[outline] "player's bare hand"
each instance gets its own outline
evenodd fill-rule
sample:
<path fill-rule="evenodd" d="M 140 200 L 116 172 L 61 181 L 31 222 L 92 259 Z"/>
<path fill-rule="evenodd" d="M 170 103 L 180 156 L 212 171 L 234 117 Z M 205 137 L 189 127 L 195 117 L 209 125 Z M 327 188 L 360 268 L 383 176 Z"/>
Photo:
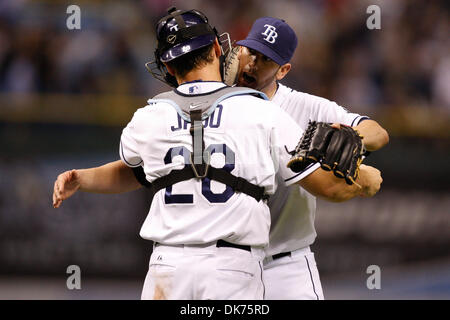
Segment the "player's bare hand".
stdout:
<path fill-rule="evenodd" d="M 80 187 L 79 176 L 76 170 L 74 168 L 73 170 L 67 171 L 59 175 L 56 180 L 54 184 L 53 199 L 53 207 L 56 208 L 60 207 L 62 201 L 67 199 L 73 195 Z"/>
<path fill-rule="evenodd" d="M 341 128 L 341 124 L 339 123 L 332 123 L 331 126 L 332 127 L 336 129 L 340 129 Z"/>
<path fill-rule="evenodd" d="M 375 195 L 379 190 L 381 186 L 383 179 L 382 179 L 380 170 L 368 165 L 361 164 L 360 169 L 360 183 L 362 187 L 362 191 L 360 195 L 363 197 L 371 197 Z"/>
<path fill-rule="evenodd" d="M 238 51 L 237 56 L 237 60 L 241 61 L 240 60 L 242 55 L 241 51 L 242 53 L 242 47 L 240 47 L 240 49 Z"/>

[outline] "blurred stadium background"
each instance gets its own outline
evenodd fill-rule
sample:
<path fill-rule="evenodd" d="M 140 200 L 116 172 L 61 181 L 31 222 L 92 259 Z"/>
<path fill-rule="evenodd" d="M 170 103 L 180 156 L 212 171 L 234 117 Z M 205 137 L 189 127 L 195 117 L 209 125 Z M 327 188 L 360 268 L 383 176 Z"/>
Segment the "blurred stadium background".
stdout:
<path fill-rule="evenodd" d="M 152 59 L 155 43 L 153 25 L 170 5 L 185 9 L 195 8 L 204 12 L 220 32 L 228 31 L 234 40 L 243 39 L 255 19 L 262 16 L 273 16 L 285 19 L 297 32 L 299 43 L 290 73 L 284 83 L 299 90 L 329 98 L 354 111 L 368 115 L 382 124 L 390 133 L 391 143 L 366 161 L 382 169 L 384 180 L 381 192 L 370 200 L 356 199 L 342 205 L 319 201 L 316 222 L 318 237 L 313 247 L 321 274 L 325 297 L 329 299 L 450 299 L 450 189 L 449 182 L 450 76 L 449 1 L 366 0 L 270 1 L 166 0 L 126 1 L 46 1 L 2 0 L 0 4 L 0 225 L 0 299 L 139 299 L 152 244 L 137 236 L 149 206 L 145 190 L 119 195 L 77 194 L 58 210 L 52 209 L 51 198 L 54 179 L 62 171 L 73 168 L 93 167 L 118 158 L 118 147 L 121 131 L 137 108 L 144 106 L 148 98 L 168 88 L 148 75 L 143 64 Z M 82 289 L 70 291 L 66 287 L 66 267 L 77 264 L 82 270 Z M 81 30 L 68 30 L 66 7 L 75 3 L 81 7 Z M 381 30 L 368 30 L 366 7 L 375 3 L 381 7 Z M 381 269 L 381 290 L 367 290 L 368 265 L 378 265 Z"/>

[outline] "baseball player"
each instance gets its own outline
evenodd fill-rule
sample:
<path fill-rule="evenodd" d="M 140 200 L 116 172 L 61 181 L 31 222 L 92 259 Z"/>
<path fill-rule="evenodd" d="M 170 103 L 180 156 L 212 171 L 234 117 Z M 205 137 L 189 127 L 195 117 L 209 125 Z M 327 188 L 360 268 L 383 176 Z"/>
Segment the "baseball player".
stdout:
<path fill-rule="evenodd" d="M 364 147 L 370 151 L 376 150 L 388 143 L 388 134 L 379 124 L 365 116 L 350 112 L 337 104 L 326 99 L 291 89 L 279 83 L 291 69 L 290 60 L 297 46 L 297 38 L 294 32 L 284 20 L 268 17 L 256 19 L 246 39 L 236 43 L 241 46 L 238 56 L 239 68 L 236 79 L 239 85 L 254 88 L 263 92 L 275 103 L 292 117 L 304 131 L 310 120 L 342 124 L 354 127 L 362 134 Z M 264 278 L 266 289 L 266 299 L 324 299 L 323 292 L 313 252 L 309 249 L 316 236 L 314 225 L 316 202 L 316 197 L 303 188 L 280 185 L 275 195 L 270 198 L 271 221 L 270 239 L 264 262 Z"/>
<path fill-rule="evenodd" d="M 230 88 L 221 82 L 220 67 L 221 49 L 214 29 L 210 27 L 205 16 L 197 10 L 185 11 L 169 10 L 169 15 L 159 21 L 157 27 L 158 48 L 155 55 L 167 82 L 178 85 L 175 91 L 166 93 L 149 100 L 149 105 L 138 110 L 122 134 L 120 148 L 121 162 L 114 162 L 98 168 L 66 171 L 55 181 L 53 200 L 55 208 L 78 190 L 117 193 L 137 189 L 139 185 L 129 167 L 143 169 L 145 179 L 142 183 L 154 191 L 153 201 L 140 233 L 143 238 L 154 241 L 154 248 L 142 295 L 142 299 L 262 299 L 264 292 L 261 271 L 263 248 L 267 246 L 270 223 L 269 211 L 264 199 L 275 190 L 277 184 L 290 185 L 296 183 L 315 195 L 342 200 L 346 200 L 359 195 L 372 196 L 379 190 L 381 179 L 379 170 L 368 166 L 361 166 L 361 173 L 358 181 L 362 188 L 346 185 L 343 179 L 339 179 L 315 165 L 295 174 L 286 167 L 289 156 L 285 150 L 294 148 L 303 132 L 294 121 L 276 105 L 257 97 L 266 97 L 258 92 L 239 88 Z M 280 182 L 275 181 L 276 172 Z"/>

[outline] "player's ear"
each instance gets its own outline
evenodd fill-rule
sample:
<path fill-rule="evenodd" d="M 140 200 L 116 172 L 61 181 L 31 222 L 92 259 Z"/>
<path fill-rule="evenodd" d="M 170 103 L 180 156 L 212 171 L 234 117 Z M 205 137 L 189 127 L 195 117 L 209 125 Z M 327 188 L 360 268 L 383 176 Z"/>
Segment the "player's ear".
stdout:
<path fill-rule="evenodd" d="M 282 80 L 287 74 L 290 70 L 291 68 L 291 64 L 289 63 L 285 63 L 287 64 L 282 65 L 279 69 L 276 75 L 277 80 Z"/>
<path fill-rule="evenodd" d="M 217 57 L 219 58 L 222 54 L 221 48 L 217 38 L 216 38 L 213 44 L 213 48 L 216 56 Z"/>

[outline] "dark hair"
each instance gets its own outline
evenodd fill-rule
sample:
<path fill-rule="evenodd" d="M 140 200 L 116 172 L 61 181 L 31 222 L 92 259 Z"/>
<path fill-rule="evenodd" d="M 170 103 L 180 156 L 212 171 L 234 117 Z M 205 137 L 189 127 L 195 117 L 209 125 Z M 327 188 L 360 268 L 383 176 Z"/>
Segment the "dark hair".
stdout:
<path fill-rule="evenodd" d="M 182 56 L 166 63 L 175 70 L 175 74 L 180 77 L 184 77 L 187 73 L 200 66 L 205 65 L 211 63 L 214 59 L 213 55 L 211 55 L 211 51 L 213 47 L 213 44 L 207 46 L 193 51 L 183 55 Z"/>

